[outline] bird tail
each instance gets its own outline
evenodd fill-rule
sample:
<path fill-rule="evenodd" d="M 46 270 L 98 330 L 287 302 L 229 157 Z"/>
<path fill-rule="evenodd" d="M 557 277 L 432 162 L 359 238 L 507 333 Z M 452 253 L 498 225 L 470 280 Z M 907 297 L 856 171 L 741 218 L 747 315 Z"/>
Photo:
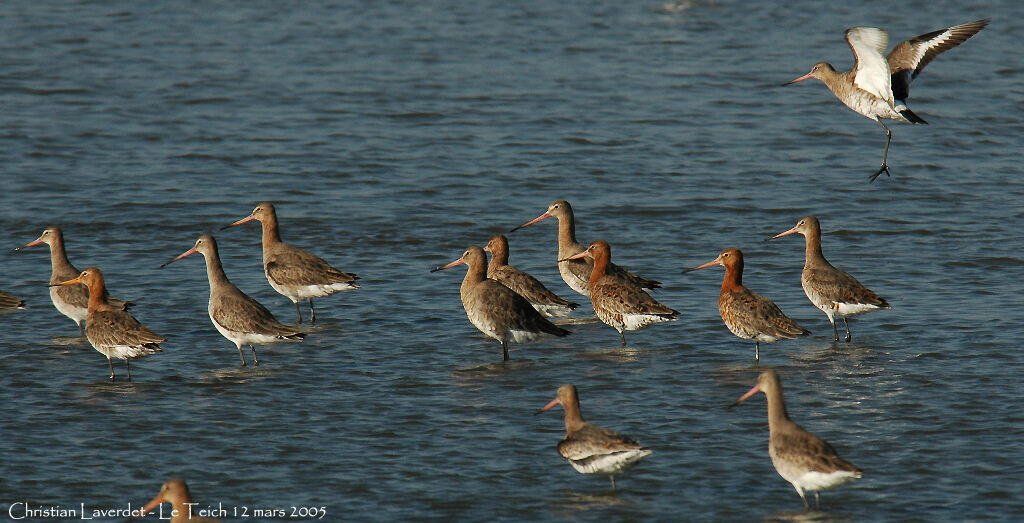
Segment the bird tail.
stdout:
<path fill-rule="evenodd" d="M 907 120 L 912 123 L 917 124 L 927 124 L 929 123 L 909 109 L 904 103 L 899 103 L 895 108 L 897 112 Z"/>

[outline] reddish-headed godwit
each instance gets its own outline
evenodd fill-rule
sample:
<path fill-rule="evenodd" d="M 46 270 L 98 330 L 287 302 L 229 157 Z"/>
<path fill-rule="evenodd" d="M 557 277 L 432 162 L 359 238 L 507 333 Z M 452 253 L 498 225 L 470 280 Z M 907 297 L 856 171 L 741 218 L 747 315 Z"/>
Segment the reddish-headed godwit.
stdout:
<path fill-rule="evenodd" d="M 172 509 L 166 513 L 161 512 L 162 519 L 170 518 L 170 523 L 220 523 L 220 520 L 199 516 L 199 510 L 206 508 L 206 505 L 199 505 L 193 502 L 189 489 L 185 482 L 180 479 L 171 479 L 163 484 L 158 495 L 141 509 L 143 514 L 147 514 L 165 502 L 172 504 Z"/>
<path fill-rule="evenodd" d="M 862 285 L 852 276 L 830 264 L 822 254 L 820 224 L 816 216 L 810 215 L 800 219 L 794 227 L 769 239 L 773 239 L 798 233 L 805 237 L 805 263 L 801 276 L 801 285 L 809 300 L 825 313 L 833 327 L 835 341 L 839 340 L 835 322 L 836 315 L 842 317 L 846 330 L 846 342 L 852 341 L 847 317 L 880 309 L 887 309 L 891 308 L 887 301 Z"/>
<path fill-rule="evenodd" d="M 83 326 L 88 312 L 89 298 L 89 291 L 84 285 L 62 286 L 54 285 L 77 277 L 81 273 L 70 262 L 66 255 L 62 231 L 59 227 L 51 226 L 44 230 L 37 239 L 14 250 L 19 251 L 25 248 L 46 243 L 50 248 L 51 268 L 51 273 L 49 293 L 53 304 L 59 312 L 76 322 L 80 330 L 80 334 L 84 334 Z M 123 310 L 128 310 L 133 303 L 106 296 L 107 301 L 111 306 Z"/>
<path fill-rule="evenodd" d="M 70 285 L 83 284 L 88 287 L 90 296 L 86 320 L 85 333 L 90 343 L 95 349 L 108 358 L 108 364 L 110 368 L 110 381 L 116 380 L 111 360 L 116 357 L 125 360 L 127 376 L 131 381 L 129 360 L 145 356 L 162 351 L 158 344 L 166 340 L 149 330 L 127 312 L 113 306 L 107 300 L 104 279 L 100 270 L 95 267 L 89 267 L 80 273 L 76 278 L 52 285 Z"/>
<path fill-rule="evenodd" d="M 596 426 L 586 422 L 581 415 L 577 390 L 573 384 L 565 384 L 558 389 L 556 398 L 534 414 L 549 410 L 556 405 L 563 405 L 566 431 L 564 439 L 560 441 L 557 447 L 560 454 L 580 473 L 607 475 L 611 480 L 612 488 L 615 489 L 614 475 L 624 472 L 652 452 L 649 448 L 643 447 L 629 437 L 606 428 Z"/>
<path fill-rule="evenodd" d="M 569 260 L 590 257 L 594 263 L 589 282 L 590 298 L 596 315 L 600 320 L 618 331 L 622 339 L 622 346 L 626 345 L 624 330 L 632 331 L 641 329 L 655 323 L 678 320 L 679 312 L 659 303 L 631 280 L 609 272 L 611 252 L 609 244 L 602 240 L 594 241 L 586 250 L 568 258 Z"/>
<path fill-rule="evenodd" d="M 593 263 L 590 259 L 571 258 L 586 249 L 575 239 L 575 228 L 573 210 L 569 203 L 564 200 L 558 200 L 549 205 L 547 211 L 536 218 L 513 229 L 512 232 L 552 217 L 557 218 L 558 224 L 558 265 L 560 274 L 567 285 L 575 291 L 585 296 L 589 296 L 589 284 Z M 610 264 L 607 271 L 629 281 L 634 285 L 647 289 L 654 289 L 660 287 L 661 283 L 655 280 L 640 277 L 614 264 Z"/>
<path fill-rule="evenodd" d="M 567 317 L 573 310 L 577 308 L 578 304 L 561 298 L 550 291 L 538 280 L 532 276 L 508 264 L 509 254 L 508 242 L 505 236 L 500 234 L 491 238 L 484 250 L 492 255 L 487 271 L 487 277 L 505 285 L 528 300 L 534 308 L 549 318 L 560 317 Z"/>
<path fill-rule="evenodd" d="M 742 339 L 755 339 L 755 360 L 759 361 L 759 341 L 769 343 L 784 339 L 790 339 L 810 334 L 782 312 L 777 305 L 768 299 L 749 290 L 742 283 L 742 277 L 744 264 L 742 252 L 733 247 L 722 251 L 716 259 L 683 272 L 687 272 L 718 265 L 723 266 L 726 270 L 722 283 L 718 306 L 721 318 L 731 332 Z"/>
<path fill-rule="evenodd" d="M 814 65 L 808 74 L 790 81 L 787 85 L 815 77 L 824 82 L 837 98 L 854 111 L 880 124 L 886 132 L 887 140 L 881 165 L 870 177 L 871 182 L 884 172 L 888 175 L 887 155 L 892 133 L 879 118 L 908 121 L 912 123 L 928 123 L 906 107 L 910 83 L 935 56 L 964 42 L 987 25 L 988 19 L 973 22 L 926 33 L 902 42 L 893 48 L 887 57 L 883 57 L 888 41 L 888 34 L 884 30 L 872 27 L 856 27 L 848 29 L 844 35 L 854 54 L 856 65 L 849 71 L 840 74 L 830 63 L 820 62 Z"/>
<path fill-rule="evenodd" d="M 816 506 L 821 506 L 818 491 L 838 486 L 861 477 L 862 473 L 856 466 L 842 459 L 828 442 L 802 428 L 791 420 L 787 413 L 780 378 L 775 370 L 769 369 L 760 374 L 757 384 L 729 407 L 735 406 L 758 392 L 762 392 L 766 395 L 770 436 L 769 443 L 769 453 L 774 466 L 778 473 L 793 486 L 804 502 L 805 507 L 809 508 L 805 495 L 806 490 L 815 490 Z"/>
<path fill-rule="evenodd" d="M 173 262 L 197 253 L 204 255 L 210 288 L 208 311 L 212 322 L 218 331 L 226 338 L 235 344 L 243 366 L 247 365 L 241 347 L 248 344 L 253 354 L 253 366 L 259 365 L 254 345 L 271 343 L 282 339 L 301 340 L 306 334 L 282 324 L 261 304 L 241 291 L 229 281 L 222 267 L 215 239 L 209 235 L 203 235 L 197 240 L 192 248 L 162 265 L 161 268 Z"/>
<path fill-rule="evenodd" d="M 223 229 L 256 220 L 262 225 L 262 244 L 265 273 L 269 283 L 276 291 L 292 300 L 295 305 L 298 321 L 301 325 L 300 299 L 308 299 L 310 307 L 310 322 L 315 323 L 315 311 L 313 305 L 313 298 L 327 296 L 338 292 L 356 289 L 360 287 L 355 281 L 359 276 L 337 270 L 319 257 L 283 242 L 280 237 L 275 208 L 271 202 L 262 202 L 256 206 L 249 216 L 221 228 Z"/>
<path fill-rule="evenodd" d="M 460 289 L 461 300 L 470 322 L 487 336 L 497 340 L 502 344 L 504 362 L 509 360 L 508 342 L 520 343 L 533 341 L 551 336 L 563 337 L 571 332 L 558 327 L 545 318 L 524 298 L 507 287 L 486 276 L 487 263 L 484 251 L 478 246 L 470 246 L 459 258 L 444 266 L 435 268 L 431 272 L 447 269 L 462 264 L 467 264 L 467 271 Z"/>

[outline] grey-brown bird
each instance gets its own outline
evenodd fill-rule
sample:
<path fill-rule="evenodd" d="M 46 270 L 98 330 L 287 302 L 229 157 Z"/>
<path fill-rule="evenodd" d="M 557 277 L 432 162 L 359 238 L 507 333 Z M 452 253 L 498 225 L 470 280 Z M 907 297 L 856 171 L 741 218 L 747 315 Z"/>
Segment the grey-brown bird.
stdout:
<path fill-rule="evenodd" d="M 985 27 L 990 20 L 985 19 L 926 33 L 902 42 L 893 48 L 887 56 L 883 57 L 888 41 L 888 33 L 881 29 L 872 27 L 855 27 L 846 30 L 845 37 L 855 56 L 855 65 L 850 71 L 839 73 L 830 63 L 820 62 L 814 65 L 809 73 L 783 85 L 787 85 L 812 78 L 820 79 L 837 98 L 854 111 L 879 123 L 885 131 L 887 140 L 881 165 L 870 177 L 871 182 L 884 171 L 888 176 L 887 154 L 891 140 L 891 131 L 879 118 L 927 124 L 925 120 L 914 113 L 906 105 L 911 81 L 939 54 L 962 43 Z"/>
<path fill-rule="evenodd" d="M 729 330 L 741 339 L 755 339 L 755 360 L 759 361 L 759 342 L 768 343 L 807 335 L 811 332 L 803 328 L 783 313 L 775 303 L 768 299 L 747 289 L 742 283 L 744 263 L 742 251 L 734 248 L 729 248 L 722 251 L 716 259 L 688 270 L 687 272 L 717 265 L 725 267 L 726 271 L 722 282 L 718 305 L 721 318 Z"/>
<path fill-rule="evenodd" d="M 564 337 L 571 332 L 553 324 L 543 316 L 524 298 L 507 287 L 486 276 L 487 264 L 486 255 L 480 246 L 470 246 L 459 258 L 442 267 L 434 268 L 431 273 L 464 264 L 467 265 L 467 271 L 460 289 L 461 300 L 470 322 L 487 336 L 499 341 L 502 346 L 504 362 L 509 360 L 508 342 L 518 343 L 529 342 L 553 336 Z"/>
<path fill-rule="evenodd" d="M 861 470 L 841 457 L 828 442 L 802 428 L 790 419 L 787 412 L 780 378 L 775 370 L 769 369 L 760 374 L 756 385 L 730 406 L 735 406 L 758 392 L 764 392 L 767 399 L 769 430 L 769 453 L 773 464 L 779 475 L 792 484 L 807 508 L 810 508 L 805 496 L 807 490 L 815 491 L 816 505 L 821 506 L 818 491 L 838 486 L 862 476 Z"/>
<path fill-rule="evenodd" d="M 46 243 L 50 249 L 51 267 L 50 287 L 49 291 L 52 303 L 60 313 L 75 321 L 80 330 L 80 334 L 84 335 L 84 324 L 88 312 L 89 298 L 89 290 L 83 285 L 61 286 L 55 285 L 77 277 L 81 272 L 72 265 L 67 256 L 62 232 L 59 227 L 52 226 L 45 229 L 37 239 L 14 250 L 16 251 Z M 105 297 L 109 304 L 115 308 L 122 310 L 127 310 L 134 304 L 108 296 Z"/>
<path fill-rule="evenodd" d="M 488 266 L 487 277 L 505 285 L 528 300 L 533 307 L 547 317 L 552 318 L 558 317 L 563 318 L 569 316 L 572 311 L 577 308 L 578 304 L 561 298 L 549 290 L 538 280 L 529 274 L 509 264 L 509 250 L 507 238 L 500 234 L 491 238 L 484 250 L 491 253 L 491 259 Z"/>
<path fill-rule="evenodd" d="M 819 220 L 813 214 L 800 219 L 794 227 L 768 239 L 773 239 L 792 234 L 802 234 L 805 238 L 805 263 L 801 276 L 801 285 L 808 298 L 814 305 L 825 313 L 833 327 L 835 341 L 839 340 L 835 322 L 837 316 L 843 319 L 846 330 L 846 342 L 852 341 L 847 317 L 881 309 L 891 309 L 890 304 L 883 298 L 861 284 L 854 277 L 830 264 L 823 255 L 821 247 L 821 233 Z"/>
<path fill-rule="evenodd" d="M 89 290 L 89 302 L 85 328 L 85 334 L 91 345 L 102 354 L 107 357 L 110 370 L 110 381 L 115 381 L 115 375 L 112 363 L 114 357 L 125 360 L 127 379 L 131 381 L 129 359 L 139 358 L 162 351 L 158 344 L 166 340 L 151 331 L 135 319 L 131 314 L 112 305 L 108 300 L 102 271 L 95 267 L 89 267 L 81 272 L 76 278 L 55 284 L 65 286 L 69 285 L 84 284 Z"/>
<path fill-rule="evenodd" d="M 556 217 L 558 224 L 558 233 L 557 237 L 558 251 L 557 259 L 560 274 L 567 285 L 575 291 L 585 296 L 589 296 L 589 283 L 594 261 L 588 259 L 572 257 L 586 249 L 576 240 L 574 216 L 571 205 L 566 200 L 558 200 L 549 205 L 548 210 L 536 218 L 513 229 L 512 232 L 552 217 Z M 638 276 L 614 264 L 609 264 L 606 270 L 608 273 L 616 275 L 644 289 L 654 289 L 661 286 L 661 282 Z"/>
<path fill-rule="evenodd" d="M 557 447 L 559 453 L 580 473 L 606 475 L 610 478 L 613 490 L 615 487 L 614 475 L 622 473 L 653 452 L 649 449 L 642 446 L 628 436 L 585 422 L 581 414 L 577 390 L 573 384 L 565 384 L 558 389 L 556 398 L 534 414 L 539 414 L 557 405 L 563 405 L 566 431 L 564 439 L 560 441 Z"/>
<path fill-rule="evenodd" d="M 263 261 L 266 276 L 270 285 L 279 293 L 289 298 L 295 304 L 298 324 L 302 324 L 299 300 L 308 299 L 310 308 L 310 323 L 314 323 L 316 318 L 313 302 L 313 298 L 322 297 L 336 293 L 361 288 L 355 281 L 360 278 L 356 275 L 338 270 L 319 257 L 282 241 L 280 236 L 278 222 L 274 205 L 269 202 L 262 202 L 257 205 L 249 216 L 221 228 L 223 229 L 239 225 L 255 220 L 261 222 Z"/>
<path fill-rule="evenodd" d="M 162 267 L 196 253 L 202 254 L 205 259 L 210 290 L 208 312 L 212 322 L 218 331 L 226 338 L 235 344 L 243 367 L 247 364 L 241 347 L 248 344 L 253 354 L 253 365 L 258 366 L 259 362 L 254 345 L 271 343 L 281 340 L 302 340 L 306 335 L 297 329 L 281 324 L 266 307 L 241 291 L 229 281 L 223 269 L 215 239 L 208 234 L 199 237 L 192 248 L 162 265 Z"/>

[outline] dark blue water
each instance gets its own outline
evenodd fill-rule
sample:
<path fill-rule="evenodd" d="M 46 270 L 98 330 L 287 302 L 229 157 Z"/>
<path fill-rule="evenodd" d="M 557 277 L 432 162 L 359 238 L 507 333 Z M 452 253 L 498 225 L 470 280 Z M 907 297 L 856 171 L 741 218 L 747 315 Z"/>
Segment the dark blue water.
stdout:
<path fill-rule="evenodd" d="M 0 288 L 28 300 L 31 309 L 0 316 L 0 518 L 14 504 L 107 510 L 147 502 L 168 477 L 185 478 L 197 502 L 239 510 L 326 507 L 327 520 L 459 519 L 478 520 L 803 519 L 802 503 L 769 462 L 763 395 L 726 412 L 766 366 L 779 369 L 793 420 L 828 440 L 864 471 L 864 479 L 825 494 L 819 519 L 894 520 L 1019 519 L 1024 516 L 1024 417 L 1020 412 L 1022 270 L 1024 79 L 1020 50 L 1024 4 L 1007 0 L 986 6 L 949 2 L 855 2 L 825 7 L 813 2 L 461 2 L 9 3 L 0 8 L 0 246 L 6 246 Z M 683 318 L 630 335 L 627 349 L 603 323 L 574 326 L 572 337 L 518 347 L 502 365 L 499 345 L 471 327 L 458 300 L 462 269 L 428 274 L 472 245 L 537 216 L 556 198 L 573 202 L 580 241 L 608 240 L 616 262 L 666 283 L 655 296 Z M 268 286 L 261 267 L 258 226 L 217 229 L 247 215 L 261 199 L 277 203 L 283 238 L 362 278 L 363 289 L 318 300 L 318 322 L 305 341 L 261 349 L 261 367 L 238 369 L 236 349 L 209 324 L 205 273 L 197 256 L 157 270 L 207 231 L 217 235 L 228 277 L 285 321 L 294 321 L 293 305 Z M 818 81 L 778 87 L 826 59 L 845 71 L 853 62 L 842 31 L 857 24 L 887 28 L 893 41 L 985 17 L 994 19 L 981 34 L 935 60 L 914 84 L 910 106 L 932 125 L 892 124 L 891 176 L 867 184 L 885 141 L 879 126 L 843 107 Z M 111 294 L 137 302 L 134 316 L 167 339 L 163 353 L 133 363 L 133 382 L 108 384 L 106 362 L 48 302 L 45 247 L 12 253 L 51 224 L 63 227 L 72 263 L 103 268 Z M 798 236 L 762 243 L 810 212 L 822 218 L 825 255 L 891 302 L 894 308 L 853 319 L 853 342 L 834 344 L 827 319 L 806 300 L 798 283 L 804 248 Z M 770 297 L 814 335 L 766 346 L 756 367 L 750 345 L 723 327 L 716 306 L 721 270 L 680 274 L 730 246 L 744 249 L 747 287 Z M 577 384 L 587 420 L 630 434 L 655 451 L 610 490 L 606 478 L 578 475 L 555 451 L 563 432 L 560 409 L 533 417 L 568 382 Z M 566 298 L 586 302 L 563 285 L 555 267 L 555 225 L 545 222 L 510 235 L 511 261 Z"/>

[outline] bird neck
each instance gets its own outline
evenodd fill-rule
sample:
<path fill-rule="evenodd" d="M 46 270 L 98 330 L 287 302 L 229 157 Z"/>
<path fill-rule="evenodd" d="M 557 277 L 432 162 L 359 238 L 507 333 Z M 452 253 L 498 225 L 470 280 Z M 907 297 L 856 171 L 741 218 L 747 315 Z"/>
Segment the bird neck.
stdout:
<path fill-rule="evenodd" d="M 805 268 L 810 266 L 819 265 L 829 265 L 822 252 L 820 231 L 816 230 L 811 230 L 805 236 Z"/>
<path fill-rule="evenodd" d="M 265 251 L 271 246 L 281 242 L 276 215 L 271 214 L 260 221 L 262 229 L 262 244 Z"/>
<path fill-rule="evenodd" d="M 482 263 L 476 263 L 472 264 L 468 264 L 467 271 L 460 289 L 462 296 L 465 297 L 474 286 L 486 280 L 486 265 Z"/>
<path fill-rule="evenodd" d="M 742 279 L 742 273 L 743 269 L 742 265 L 731 265 L 726 267 L 726 271 L 722 281 L 721 292 L 723 294 L 730 292 L 739 292 L 743 290 Z"/>
<path fill-rule="evenodd" d="M 768 416 L 770 430 L 777 430 L 787 423 L 789 419 L 785 404 L 784 397 L 781 385 L 779 385 L 766 392 Z"/>
<path fill-rule="evenodd" d="M 593 261 L 594 265 L 591 273 L 590 284 L 592 285 L 601 278 L 606 275 L 607 269 L 610 261 L 608 256 L 602 256 L 599 258 L 595 258 Z"/>
<path fill-rule="evenodd" d="M 578 243 L 575 236 L 575 230 L 574 217 L 571 212 L 557 216 L 558 224 L 558 234 L 559 256 L 563 257 L 576 253 L 563 252 L 563 250 Z"/>
<path fill-rule="evenodd" d="M 207 255 L 204 254 L 209 284 L 210 284 L 211 292 L 217 285 L 229 283 L 229 281 L 223 269 L 218 253 L 215 251 Z"/>
<path fill-rule="evenodd" d="M 498 268 L 503 266 L 508 265 L 508 250 L 497 248 L 492 251 L 492 255 L 491 259 L 489 263 L 489 269 L 493 271 Z"/>
<path fill-rule="evenodd" d="M 76 275 L 80 272 L 73 267 L 66 255 L 65 247 L 61 238 L 57 238 L 56 240 L 49 244 L 50 250 L 51 266 L 52 270 L 51 277 L 51 284 L 56 283 L 60 283 L 60 279 L 67 275 Z"/>
<path fill-rule="evenodd" d="M 112 308 L 109 304 L 107 300 L 108 295 L 105 286 L 105 282 L 101 279 L 97 279 L 88 287 L 89 291 L 89 303 L 88 308 L 90 311 L 94 310 L 98 311 L 109 310 Z"/>
<path fill-rule="evenodd" d="M 586 423 L 582 417 L 578 403 L 568 405 L 562 404 L 565 412 L 564 419 L 567 436 L 583 427 Z"/>

